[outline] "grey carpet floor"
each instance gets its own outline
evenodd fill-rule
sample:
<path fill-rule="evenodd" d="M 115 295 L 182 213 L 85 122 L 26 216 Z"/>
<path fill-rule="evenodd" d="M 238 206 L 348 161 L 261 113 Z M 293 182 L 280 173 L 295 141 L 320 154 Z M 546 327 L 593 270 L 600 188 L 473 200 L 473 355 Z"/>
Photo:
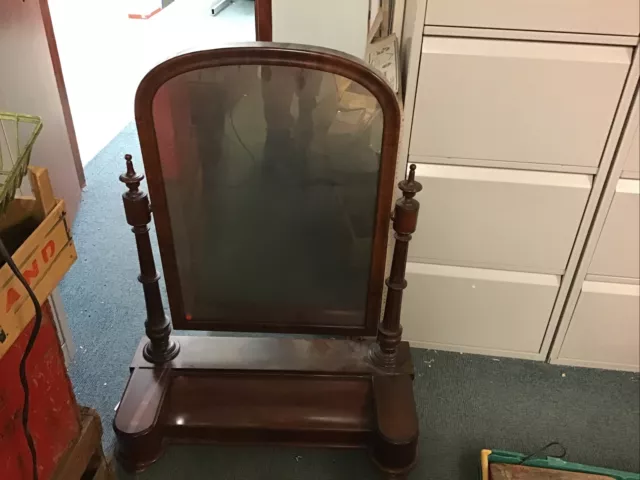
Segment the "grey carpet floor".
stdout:
<path fill-rule="evenodd" d="M 441 480 L 475 478 L 480 448 L 491 448 L 531 452 L 555 439 L 567 446 L 569 460 L 630 471 L 639 471 L 640 419 L 640 385 L 636 374 L 554 366 L 535 362 L 414 349 L 412 353 L 417 370 L 415 389 L 421 428 L 419 464 L 410 478 Z M 138 268 L 134 239 L 125 221 L 120 196 L 124 188 L 117 178 L 124 168 L 123 155 L 131 152 L 142 170 L 137 134 L 133 125 L 129 125 L 86 167 L 87 185 L 73 230 L 79 258 L 60 285 L 77 352 L 69 371 L 79 402 L 97 409 L 104 422 L 106 448 L 111 450 L 114 440 L 111 425 L 113 414 L 128 377 L 128 365 L 143 331 L 144 305 L 141 286 L 137 282 Z M 176 446 L 169 448 L 162 460 L 138 477 L 143 479 L 304 480 L 373 479 L 378 477 L 365 452 L 254 447 Z"/>

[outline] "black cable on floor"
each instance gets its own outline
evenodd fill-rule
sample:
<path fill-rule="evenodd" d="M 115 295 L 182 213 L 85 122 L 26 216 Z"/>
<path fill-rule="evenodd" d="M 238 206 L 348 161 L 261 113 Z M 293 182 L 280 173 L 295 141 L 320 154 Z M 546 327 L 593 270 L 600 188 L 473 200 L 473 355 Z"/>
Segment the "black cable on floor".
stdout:
<path fill-rule="evenodd" d="M 29 389 L 26 369 L 28 357 L 32 350 L 41 327 L 42 319 L 42 309 L 36 296 L 10 255 L 1 239 L 0 240 L 0 256 L 9 266 L 11 270 L 26 290 L 34 306 L 35 312 L 35 318 L 33 328 L 22 356 L 19 368 L 19 375 L 21 384 L 24 394 L 24 400 L 22 414 L 22 424 L 26 441 L 31 455 L 32 464 L 33 480 L 38 480 L 37 458 L 35 446 L 33 439 L 28 426 L 29 410 Z"/>
<path fill-rule="evenodd" d="M 552 457 L 561 459 L 565 457 L 567 453 L 566 447 L 559 442 L 553 441 L 531 454 L 523 458 L 518 464 L 523 466 L 528 460 L 540 457 L 541 459 L 541 454 L 546 452 L 548 454 L 548 451 L 551 447 L 556 446 L 561 447 L 562 451 L 559 455 L 547 455 Z"/>

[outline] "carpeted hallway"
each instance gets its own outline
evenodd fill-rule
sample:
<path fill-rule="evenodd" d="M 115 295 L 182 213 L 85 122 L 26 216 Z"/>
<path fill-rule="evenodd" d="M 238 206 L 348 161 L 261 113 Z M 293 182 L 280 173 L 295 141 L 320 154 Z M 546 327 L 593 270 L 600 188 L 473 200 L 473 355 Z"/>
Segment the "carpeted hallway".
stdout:
<path fill-rule="evenodd" d="M 414 385 L 421 423 L 419 464 L 410 478 L 436 480 L 475 479 L 480 448 L 494 448 L 531 452 L 556 439 L 567 447 L 568 460 L 631 471 L 640 471 L 638 446 L 640 442 L 640 387 L 638 374 L 558 367 L 534 362 L 413 349 L 413 356 L 417 371 Z M 134 125 L 129 125 L 86 167 L 87 185 L 73 231 L 79 258 L 60 286 L 77 350 L 70 372 L 79 403 L 97 408 L 102 417 L 105 430 L 104 442 L 109 450 L 113 447 L 112 418 L 128 376 L 128 365 L 141 335 L 145 316 L 142 289 L 137 281 L 138 267 L 134 239 L 125 221 L 120 196 L 124 188 L 117 178 L 124 169 L 123 154 L 132 153 L 140 169 L 141 163 L 138 141 Z M 364 452 L 250 447 L 180 446 L 169 448 L 161 461 L 136 478 L 154 479 L 279 480 L 292 479 L 319 480 L 374 479 L 379 477 Z"/>

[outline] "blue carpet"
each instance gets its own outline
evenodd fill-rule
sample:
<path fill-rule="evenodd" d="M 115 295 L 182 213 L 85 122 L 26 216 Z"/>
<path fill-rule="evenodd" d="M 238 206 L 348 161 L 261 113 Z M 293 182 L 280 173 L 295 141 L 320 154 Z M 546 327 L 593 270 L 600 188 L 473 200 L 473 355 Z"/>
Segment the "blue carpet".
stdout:
<path fill-rule="evenodd" d="M 631 471 L 640 471 L 640 386 L 636 374 L 554 366 L 535 362 L 414 349 L 412 353 L 416 366 L 415 391 L 421 426 L 419 464 L 410 478 L 442 480 L 475 478 L 480 448 L 490 448 L 532 452 L 554 439 L 564 444 L 572 461 Z M 77 351 L 70 373 L 79 402 L 97 409 L 103 419 L 105 448 L 111 450 L 114 439 L 111 423 L 128 375 L 128 366 L 143 331 L 144 305 L 141 286 L 137 283 L 138 267 L 134 238 L 125 220 L 120 196 L 124 188 L 117 178 L 124 169 L 123 154 L 133 153 L 138 168 L 142 169 L 138 140 L 134 125 L 129 125 L 86 167 L 87 186 L 73 230 L 79 258 L 60 286 Z M 378 479 L 365 452 L 256 447 L 175 446 L 169 448 L 161 461 L 136 478 L 155 479 L 290 480 Z"/>

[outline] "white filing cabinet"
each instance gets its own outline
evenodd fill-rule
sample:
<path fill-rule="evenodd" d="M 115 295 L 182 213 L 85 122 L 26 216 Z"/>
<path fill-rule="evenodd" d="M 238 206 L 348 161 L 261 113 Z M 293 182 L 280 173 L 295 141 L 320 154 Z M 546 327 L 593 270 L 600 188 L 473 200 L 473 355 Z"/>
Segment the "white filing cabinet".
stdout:
<path fill-rule="evenodd" d="M 505 355 L 512 351 L 535 356 L 538 352 L 559 287 L 559 276 L 417 263 L 409 263 L 407 267 L 408 297 L 403 303 L 404 337 L 412 341 L 415 346 L 450 349 L 462 349 L 472 352 L 482 352 L 486 350 L 502 351 Z M 415 321 L 419 319 L 437 319 L 437 321 Z"/>
<path fill-rule="evenodd" d="M 640 278 L 640 180 L 620 179 L 617 184 L 611 205 L 607 214 L 604 226 L 588 269 L 588 273 L 592 275 L 636 279 Z"/>
<path fill-rule="evenodd" d="M 335 49 L 364 59 L 367 43 L 369 8 L 369 0 L 323 0 L 319 2 L 313 2 L 297 0 L 271 0 L 272 22 L 272 37 L 274 42 L 279 42 L 305 44 Z"/>
<path fill-rule="evenodd" d="M 555 363 L 583 366 L 635 370 L 640 360 L 640 349 L 638 349 L 640 304 L 640 285 L 585 281 L 582 285 L 578 301 L 560 350 L 560 354 Z"/>
<path fill-rule="evenodd" d="M 621 144 L 619 153 L 622 164 L 622 170 L 621 177 L 635 179 L 640 179 L 640 93 L 636 92 L 632 106 L 628 122 L 627 132 L 625 136 L 625 142 Z"/>
<path fill-rule="evenodd" d="M 545 31 L 638 36 L 639 27 L 640 9 L 637 0 L 429 0 L 429 7 L 426 13 L 426 24 L 434 25 L 457 26 L 502 29 L 513 29 L 525 31 Z"/>
<path fill-rule="evenodd" d="M 460 159 L 587 166 L 597 168 L 631 60 L 632 49 L 627 47 L 562 44 L 540 42 L 469 38 L 425 37 L 423 43 L 409 152 L 413 156 L 451 157 Z"/>
<path fill-rule="evenodd" d="M 425 164 L 417 164 L 416 175 L 424 188 L 420 196 L 419 228 L 413 236 L 409 261 L 554 274 L 563 275 L 591 188 L 591 176 L 580 174 L 553 173 L 534 171 Z"/>
<path fill-rule="evenodd" d="M 551 356 L 553 363 L 631 370 L 637 371 L 640 358 L 640 182 L 638 178 L 639 148 L 638 143 L 640 124 L 638 120 L 640 105 L 636 92 L 630 114 L 611 170 L 608 184 L 605 188 L 584 251 L 582 262 L 575 275 L 574 286 L 569 295 L 565 312 Z"/>
<path fill-rule="evenodd" d="M 544 360 L 574 359 L 593 348 L 598 338 L 589 334 L 600 329 L 603 344 L 592 365 L 629 368 L 638 363 L 630 350 L 637 346 L 638 312 L 626 307 L 638 299 L 633 279 L 638 276 L 638 198 L 635 189 L 640 175 L 637 132 L 625 133 L 626 143 L 620 141 L 625 124 L 627 132 L 639 74 L 640 1 L 633 0 L 406 0 L 401 38 L 405 104 L 405 128 L 398 174 L 403 174 L 407 162 L 417 163 L 417 179 L 423 183 L 418 228 L 409 247 L 408 283 L 403 308 L 404 338 L 416 346 Z M 600 236 L 600 247 L 592 249 L 589 268 L 583 255 L 594 235 L 608 195 L 610 208 Z M 609 307 L 616 333 L 606 338 L 607 323 L 594 312 Z M 625 351 L 608 359 L 625 336 Z M 584 296 L 574 289 L 586 280 Z M 636 233 L 620 235 L 620 228 L 634 229 Z M 615 186 L 611 173 L 624 176 Z"/>

